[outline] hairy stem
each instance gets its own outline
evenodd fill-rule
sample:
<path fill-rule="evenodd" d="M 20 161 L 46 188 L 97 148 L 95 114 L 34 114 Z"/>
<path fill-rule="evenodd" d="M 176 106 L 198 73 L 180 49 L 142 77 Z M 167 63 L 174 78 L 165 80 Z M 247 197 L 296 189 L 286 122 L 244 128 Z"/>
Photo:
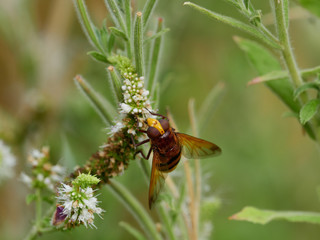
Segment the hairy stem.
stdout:
<path fill-rule="evenodd" d="M 276 25 L 278 33 L 278 37 L 280 42 L 282 46 L 281 53 L 286 67 L 289 73 L 289 75 L 294 85 L 295 89 L 303 85 L 303 80 L 301 76 L 300 71 L 296 62 L 294 54 L 292 48 L 289 36 L 287 23 L 286 22 L 286 8 L 285 4 L 283 0 L 273 0 L 275 16 L 276 18 Z M 317 141 L 320 141 L 320 134 L 317 128 L 317 123 L 314 118 L 310 121 L 311 127 Z M 299 100 L 302 105 L 308 101 L 308 95 L 305 93 L 301 93 Z"/>

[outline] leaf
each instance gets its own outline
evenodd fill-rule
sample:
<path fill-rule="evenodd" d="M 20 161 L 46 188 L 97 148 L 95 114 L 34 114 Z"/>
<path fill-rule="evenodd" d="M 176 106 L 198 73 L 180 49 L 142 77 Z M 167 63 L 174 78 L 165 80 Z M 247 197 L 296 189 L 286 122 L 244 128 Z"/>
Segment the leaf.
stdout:
<path fill-rule="evenodd" d="M 129 224 L 125 222 L 120 222 L 119 225 L 128 231 L 131 235 L 135 237 L 135 239 L 140 240 L 146 240 L 146 239 L 142 234 L 142 233 L 135 228 L 133 227 Z"/>
<path fill-rule="evenodd" d="M 256 69 L 260 75 L 264 75 L 269 73 L 273 71 L 281 71 L 281 66 L 279 62 L 266 48 L 254 41 L 238 37 L 234 37 L 235 41 L 238 45 L 248 56 L 249 60 Z M 299 113 L 301 106 L 299 102 L 294 100 L 293 94 L 294 92 L 292 84 L 287 77 L 284 79 L 274 80 L 265 82 L 266 86 L 268 86 L 289 108 L 289 109 L 295 113 Z M 313 139 L 315 138 L 314 134 L 309 124 L 305 124 L 304 128 L 310 137 Z"/>
<path fill-rule="evenodd" d="M 312 13 L 319 17 L 320 17 L 320 7 L 319 0 L 299 0 L 300 5 L 305 8 Z"/>
<path fill-rule="evenodd" d="M 271 72 L 266 74 L 262 76 L 257 77 L 247 83 L 247 85 L 253 85 L 258 83 L 267 82 L 267 81 L 283 79 L 288 77 L 288 73 L 285 71 L 273 71 Z"/>
<path fill-rule="evenodd" d="M 151 40 L 156 39 L 160 37 L 165 33 L 171 30 L 169 28 L 165 28 L 163 29 L 150 37 L 149 37 L 144 40 L 144 44 L 146 44 L 150 42 Z"/>
<path fill-rule="evenodd" d="M 84 31 L 87 35 L 88 39 L 89 39 L 90 43 L 102 52 L 103 52 L 103 48 L 102 48 L 98 39 L 97 33 L 96 33 L 94 24 L 92 22 L 88 13 L 84 0 L 76 0 L 74 1 L 76 6 L 77 12 L 78 15 Z"/>
<path fill-rule="evenodd" d="M 319 107 L 320 101 L 319 99 L 314 99 L 312 100 L 311 100 L 304 105 L 300 111 L 299 118 L 300 116 L 300 121 L 303 125 L 311 119 L 317 112 Z"/>
<path fill-rule="evenodd" d="M 107 63 L 110 64 L 110 60 L 109 62 L 105 55 L 102 54 L 98 52 L 94 51 L 89 51 L 87 54 L 93 58 L 95 60 L 99 62 Z"/>
<path fill-rule="evenodd" d="M 281 211 L 265 210 L 261 210 L 254 207 L 246 207 L 228 219 L 233 220 L 248 221 L 250 222 L 260 224 L 265 224 L 271 222 L 269 221 L 278 220 L 286 220 L 292 222 L 304 222 L 316 224 L 320 224 L 320 213 L 311 212 L 293 211 Z"/>
<path fill-rule="evenodd" d="M 33 201 L 36 199 L 36 195 L 34 194 L 28 194 L 26 197 L 26 204 L 28 205 Z"/>
<path fill-rule="evenodd" d="M 96 111 L 104 122 L 108 125 L 114 124 L 113 123 L 113 121 L 117 115 L 115 108 L 108 100 L 104 98 L 93 89 L 86 80 L 79 75 L 77 75 L 74 79 L 76 84 L 84 95 L 86 96 Z"/>
<path fill-rule="evenodd" d="M 128 41 L 128 39 L 126 35 L 123 31 L 120 30 L 115 27 L 109 27 L 109 29 L 111 32 L 113 34 L 118 37 L 122 38 L 123 40 Z"/>
<path fill-rule="evenodd" d="M 265 48 L 261 45 L 254 41 L 238 37 L 234 37 L 235 41 L 242 50 L 246 53 L 250 61 L 256 69 L 261 76 L 265 75 L 275 71 L 281 71 L 281 66 L 278 60 Z M 298 113 L 300 108 L 299 103 L 293 100 L 293 88 L 291 82 L 286 78 L 284 79 L 264 82 L 285 104 L 293 111 Z"/>
<path fill-rule="evenodd" d="M 231 17 L 220 14 L 209 10 L 190 2 L 185 2 L 184 5 L 189 6 L 194 9 L 200 12 L 209 17 L 222 22 L 246 32 L 258 38 L 270 46 L 274 48 L 280 49 L 281 47 L 278 43 L 271 39 L 267 36 L 263 34 L 253 26 L 249 25 Z"/>
<path fill-rule="evenodd" d="M 318 82 L 309 82 L 307 83 L 306 83 L 299 87 L 294 91 L 294 98 L 297 99 L 301 93 L 309 89 L 315 89 L 319 91 L 320 89 L 320 83 Z"/>
<path fill-rule="evenodd" d="M 148 0 L 144 6 L 142 14 L 143 18 L 143 26 L 144 28 L 147 24 L 152 12 L 154 8 L 157 3 L 158 0 Z"/>
<path fill-rule="evenodd" d="M 249 6 L 250 0 L 243 0 L 245 6 L 247 10 L 249 10 Z"/>

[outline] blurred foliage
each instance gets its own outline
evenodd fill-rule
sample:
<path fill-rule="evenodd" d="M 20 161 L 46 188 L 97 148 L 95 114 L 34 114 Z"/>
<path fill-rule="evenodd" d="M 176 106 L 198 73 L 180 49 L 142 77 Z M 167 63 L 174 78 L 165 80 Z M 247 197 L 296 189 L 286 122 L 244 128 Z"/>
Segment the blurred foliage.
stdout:
<path fill-rule="evenodd" d="M 225 82 L 227 91 L 208 128 L 201 131 L 201 137 L 213 141 L 223 148 L 223 154 L 219 159 L 202 161 L 204 175 L 212 175 L 206 183 L 222 200 L 220 209 L 213 215 L 214 231 L 211 239 L 257 239 L 266 240 L 271 238 L 292 240 L 305 239 L 317 239 L 320 233 L 319 226 L 278 222 L 262 227 L 245 223 L 231 221 L 226 218 L 247 204 L 266 209 L 285 209 L 309 211 L 320 211 L 320 203 L 314 190 L 320 184 L 319 171 L 319 153 L 311 140 L 307 138 L 295 120 L 280 118 L 286 108 L 263 86 L 258 85 L 247 88 L 246 83 L 257 75 L 232 39 L 238 32 L 225 25 L 213 22 L 189 9 L 182 6 L 183 1 L 160 0 L 150 24 L 156 24 L 156 17 L 162 16 L 170 30 L 166 35 L 162 54 L 160 79 L 167 88 L 161 90 L 160 112 L 164 113 L 168 105 L 183 133 L 188 129 L 187 101 L 194 96 L 197 108 L 214 85 L 221 81 Z M 106 82 L 106 74 L 99 64 L 85 54 L 91 48 L 80 28 L 71 1 L 16 0 L 0 2 L 0 136 L 10 143 L 19 160 L 18 172 L 25 167 L 26 155 L 32 148 L 51 145 L 52 158 L 62 163 L 70 160 L 70 152 L 77 165 L 82 164 L 100 145 L 106 137 L 105 126 L 83 96 L 77 91 L 72 79 L 78 73 L 83 74 L 102 95 L 111 97 Z M 25 203 L 26 188 L 16 179 L 1 186 L 0 216 L 0 239 L 21 239 L 29 227 L 30 212 Z M 117 224 L 123 220 L 138 228 L 134 219 L 107 190 L 101 194 L 101 207 L 106 210 L 103 220 L 97 220 L 98 230 L 80 228 L 67 234 L 56 233 L 45 236 L 39 239 L 128 239 L 129 235 Z M 320 61 L 320 20 L 299 11 L 292 11 L 290 30 L 299 66 L 303 68 L 318 65 Z M 147 187 L 139 172 L 137 164 L 132 162 L 126 174 L 117 179 L 128 187 L 144 202 L 147 196 Z M 98 27 L 107 14 L 102 1 L 86 1 L 92 17 Z M 198 0 L 197 4 L 220 12 L 236 14 L 225 2 Z M 267 1 L 256 1 L 257 5 L 266 13 L 270 10 Z M 138 10 L 143 1 L 135 1 L 134 5 Z M 270 16 L 266 14 L 261 19 L 269 22 Z"/>

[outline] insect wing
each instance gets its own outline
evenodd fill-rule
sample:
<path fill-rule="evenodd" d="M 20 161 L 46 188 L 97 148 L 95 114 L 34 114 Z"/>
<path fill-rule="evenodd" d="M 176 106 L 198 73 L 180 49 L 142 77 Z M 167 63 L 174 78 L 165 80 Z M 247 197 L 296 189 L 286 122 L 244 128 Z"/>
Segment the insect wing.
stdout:
<path fill-rule="evenodd" d="M 212 156 L 216 156 L 220 154 L 221 152 L 221 148 L 216 145 L 212 143 L 205 140 L 194 137 L 186 134 L 180 133 L 176 133 L 177 136 L 181 145 L 182 145 L 182 153 L 185 157 L 190 159 L 201 158 Z"/>
<path fill-rule="evenodd" d="M 153 157 L 152 166 L 150 183 L 149 190 L 149 209 L 151 209 L 157 198 L 160 192 L 163 187 L 167 174 L 158 170 L 159 169 L 160 161 L 159 153 L 156 151 L 153 152 Z"/>

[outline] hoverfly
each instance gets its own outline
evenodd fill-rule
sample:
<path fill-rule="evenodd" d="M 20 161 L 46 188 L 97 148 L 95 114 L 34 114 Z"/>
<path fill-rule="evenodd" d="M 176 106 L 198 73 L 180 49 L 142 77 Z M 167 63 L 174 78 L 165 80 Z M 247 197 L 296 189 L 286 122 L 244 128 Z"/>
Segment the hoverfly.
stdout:
<path fill-rule="evenodd" d="M 221 149 L 216 145 L 212 143 L 183 133 L 175 132 L 175 129 L 170 127 L 169 122 L 166 117 L 159 114 L 151 113 L 151 114 L 163 117 L 159 121 L 153 118 L 149 118 L 146 120 L 148 127 L 147 131 L 139 130 L 140 131 L 147 134 L 149 139 L 147 139 L 135 145 L 135 147 L 150 142 L 151 146 L 146 157 L 142 151 L 142 150 L 136 151 L 139 153 L 148 161 L 152 150 L 153 151 L 153 155 L 149 193 L 149 209 L 151 209 L 156 200 L 163 185 L 167 174 L 176 168 L 180 160 L 182 155 L 187 158 L 192 159 L 202 158 L 212 156 L 216 156 L 221 153 Z"/>

